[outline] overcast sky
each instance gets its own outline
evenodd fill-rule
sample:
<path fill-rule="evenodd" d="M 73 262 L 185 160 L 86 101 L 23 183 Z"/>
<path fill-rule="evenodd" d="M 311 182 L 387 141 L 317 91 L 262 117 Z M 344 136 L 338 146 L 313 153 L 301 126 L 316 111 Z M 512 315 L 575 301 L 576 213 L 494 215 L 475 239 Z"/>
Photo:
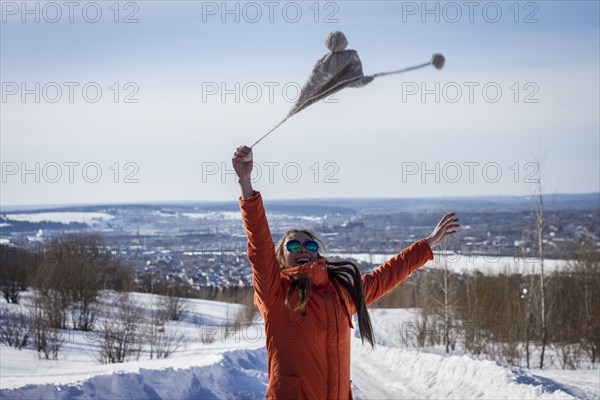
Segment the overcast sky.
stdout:
<path fill-rule="evenodd" d="M 330 197 L 435 197 L 530 194 L 539 171 L 532 162 L 543 154 L 542 183 L 548 193 L 579 193 L 600 191 L 599 60 L 599 5 L 598 1 L 478 2 L 200 2 L 192 1 L 72 2 L 2 2 L 1 34 L 1 109 L 2 205 L 141 202 L 171 200 L 234 200 L 240 195 L 231 168 L 231 156 L 237 145 L 250 144 L 286 116 L 316 61 L 327 52 L 323 42 L 329 31 L 342 30 L 361 58 L 365 75 L 427 62 L 433 53 L 444 53 L 447 65 L 440 72 L 432 67 L 378 79 L 361 89 L 346 89 L 296 115 L 255 148 L 255 187 L 270 199 Z"/>

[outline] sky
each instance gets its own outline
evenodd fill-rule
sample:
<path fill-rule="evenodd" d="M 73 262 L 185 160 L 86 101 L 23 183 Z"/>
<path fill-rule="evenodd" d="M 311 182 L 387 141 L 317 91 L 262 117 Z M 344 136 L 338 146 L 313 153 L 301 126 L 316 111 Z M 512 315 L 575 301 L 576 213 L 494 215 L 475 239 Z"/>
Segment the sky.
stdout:
<path fill-rule="evenodd" d="M 270 199 L 350 197 L 439 197 L 532 194 L 539 178 L 546 193 L 587 193 L 600 191 L 599 3 L 595 1 L 462 2 L 266 1 L 249 2 L 147 1 L 20 2 L 2 0 L 0 33 L 1 123 L 0 151 L 2 168 L 1 206 L 172 201 L 236 200 L 240 194 L 230 163 L 237 145 L 251 144 L 287 115 L 317 60 L 328 52 L 323 42 L 329 31 L 342 31 L 361 58 L 365 75 L 426 63 L 434 53 L 444 54 L 447 63 L 441 71 L 431 67 L 377 79 L 366 87 L 345 89 L 297 114 L 254 148 L 254 187 Z"/>

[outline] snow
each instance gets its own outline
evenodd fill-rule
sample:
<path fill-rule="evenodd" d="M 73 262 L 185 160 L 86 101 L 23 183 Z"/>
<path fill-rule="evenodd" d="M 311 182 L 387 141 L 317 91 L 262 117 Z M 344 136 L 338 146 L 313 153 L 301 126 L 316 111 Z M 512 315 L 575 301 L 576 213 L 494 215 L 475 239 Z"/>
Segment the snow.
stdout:
<path fill-rule="evenodd" d="M 135 399 L 147 398 L 154 399 L 184 399 L 188 398 L 217 399 L 264 398 L 267 379 L 264 349 L 225 351 L 221 354 L 207 357 L 195 358 L 195 365 L 164 365 L 151 368 L 141 368 L 125 372 L 119 371 L 109 374 L 96 375 L 88 379 L 67 385 L 48 384 L 27 386 L 14 390 L 2 390 L 2 396 L 13 399 L 69 399 L 73 398 L 102 399 L 112 398 Z"/>
<path fill-rule="evenodd" d="M 541 370 L 537 369 L 532 371 L 532 374 L 539 379 L 547 379 L 556 382 L 561 382 L 565 388 L 575 394 L 577 398 L 584 399 L 600 399 L 600 370 L 574 370 L 548 369 Z"/>
<path fill-rule="evenodd" d="M 384 398 L 389 399 L 422 398 L 469 399 L 476 398 L 513 399 L 524 398 L 557 399 L 573 398 L 570 394 L 558 389 L 552 392 L 547 391 L 548 385 L 521 371 L 501 366 L 491 361 L 475 360 L 467 356 L 444 356 L 381 346 L 373 350 L 359 345 L 359 341 L 353 340 L 353 358 L 357 358 L 361 361 L 352 363 L 352 374 L 357 398 Z"/>
<path fill-rule="evenodd" d="M 221 220 L 235 220 L 239 219 L 239 212 L 230 212 L 225 211 L 221 212 L 206 212 L 184 213 L 180 214 L 191 219 L 198 219 Z"/>
<path fill-rule="evenodd" d="M 112 219 L 115 217 L 107 213 L 95 212 L 42 212 L 38 213 L 24 213 L 6 214 L 6 219 L 16 221 L 40 222 L 45 221 L 54 222 L 58 222 L 66 224 L 73 222 L 76 222 L 90 224 L 96 224 L 102 221 L 107 221 Z"/>
<path fill-rule="evenodd" d="M 172 399 L 264 399 L 268 376 L 262 322 L 258 321 L 239 332 L 227 331 L 224 327 L 239 309 L 240 305 L 204 300 L 188 299 L 182 321 L 171 322 L 169 328 L 176 330 L 184 336 L 184 343 L 170 358 L 150 360 L 147 352 L 143 351 L 139 360 L 118 364 L 99 364 L 96 357 L 98 343 L 79 332 L 65 332 L 66 340 L 57 360 L 40 360 L 33 349 L 18 350 L 0 345 L 0 397 L 15 399 L 129 398 Z M 354 332 L 352 342 L 352 382 L 355 399 L 443 398 L 464 399 L 478 398 L 547 399 L 598 398 L 598 370 L 565 371 L 556 369 L 527 371 L 464 355 L 445 355 L 422 351 L 413 347 L 398 335 L 403 323 L 417 320 L 417 309 L 372 309 L 371 313 L 377 342 L 375 349 L 362 344 Z M 160 296 L 133 292 L 131 299 L 148 313 Z M 0 302 L 0 307 L 14 310 L 27 306 L 31 293 L 23 295 L 23 306 Z M 209 331 L 215 334 L 213 343 L 202 343 L 199 337 Z M 111 292 L 103 292 L 100 301 L 109 305 L 116 295 Z"/>
<path fill-rule="evenodd" d="M 464 273 L 478 271 L 487 275 L 491 275 L 503 273 L 508 274 L 524 274 L 539 273 L 540 269 L 540 264 L 538 259 L 515 256 L 503 256 L 485 255 L 487 256 L 453 254 L 444 256 L 439 254 L 434 254 L 434 260 L 428 262 L 425 267 L 434 268 L 443 268 L 447 264 L 449 270 L 456 273 Z M 385 262 L 396 254 L 366 253 L 333 253 L 330 255 L 343 259 L 352 259 L 377 265 Z M 547 273 L 566 268 L 569 264 L 569 260 L 564 260 L 544 259 L 544 269 Z"/>

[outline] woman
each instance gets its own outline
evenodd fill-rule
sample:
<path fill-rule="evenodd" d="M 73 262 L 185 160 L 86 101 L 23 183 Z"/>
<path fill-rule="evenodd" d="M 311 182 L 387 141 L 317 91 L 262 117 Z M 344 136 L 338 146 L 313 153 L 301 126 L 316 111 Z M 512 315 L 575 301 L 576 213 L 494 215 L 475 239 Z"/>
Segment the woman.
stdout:
<path fill-rule="evenodd" d="M 431 248 L 459 228 L 453 212 L 444 216 L 429 236 L 416 242 L 370 273 L 361 276 L 356 266 L 349 262 L 330 263 L 318 253 L 319 241 L 309 230 L 289 230 L 275 248 L 264 211 L 261 195 L 253 189 L 250 179 L 253 163 L 251 147 L 239 146 L 232 159 L 241 190 L 240 207 L 248 241 L 247 253 L 253 272 L 254 301 L 265 322 L 267 356 L 269 380 L 266 393 L 267 399 L 351 399 L 350 362 L 350 345 L 353 314 L 357 312 L 361 337 L 374 345 L 373 334 L 366 306 L 384 295 L 433 257 Z"/>

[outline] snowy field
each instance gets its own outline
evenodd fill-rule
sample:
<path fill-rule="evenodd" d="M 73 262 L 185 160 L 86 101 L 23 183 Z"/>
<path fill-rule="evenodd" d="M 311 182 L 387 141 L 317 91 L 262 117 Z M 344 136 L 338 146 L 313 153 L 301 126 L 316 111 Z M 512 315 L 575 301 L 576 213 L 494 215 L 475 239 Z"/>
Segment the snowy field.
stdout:
<path fill-rule="evenodd" d="M 35 222 L 33 223 L 44 222 L 57 222 L 67 224 L 74 222 L 92 225 L 102 222 L 112 220 L 114 216 L 106 213 L 96 212 L 41 212 L 39 213 L 22 213 L 6 214 L 6 218 L 9 220 Z"/>
<path fill-rule="evenodd" d="M 507 274 L 531 274 L 540 272 L 540 264 L 537 258 L 532 258 L 508 256 L 454 254 L 444 256 L 436 253 L 434 259 L 427 263 L 425 267 L 436 268 L 444 268 L 446 264 L 449 270 L 456 273 L 471 273 L 478 271 L 486 275 Z M 330 255 L 343 259 L 352 259 L 377 265 L 381 264 L 396 254 L 364 253 L 333 253 Z M 560 260 L 544 259 L 544 269 L 546 273 L 551 273 L 556 270 L 560 270 L 569 266 L 569 260 Z"/>
<path fill-rule="evenodd" d="M 267 380 L 263 328 L 260 321 L 241 331 L 234 332 L 225 328 L 227 321 L 234 317 L 239 305 L 201 300 L 189 300 L 182 321 L 169 323 L 168 329 L 182 336 L 181 346 L 170 358 L 150 360 L 147 349 L 142 351 L 139 359 L 121 364 L 101 364 L 97 361 L 98 343 L 91 334 L 84 335 L 80 332 L 64 332 L 65 341 L 56 361 L 41 359 L 33 349 L 18 350 L 4 345 L 0 346 L 0 398 L 15 399 L 100 399 L 113 398 L 136 399 L 264 399 Z M 424 352 L 403 344 L 398 337 L 398 328 L 403 322 L 416 320 L 416 310 L 390 309 L 373 309 L 372 316 L 378 346 L 374 349 L 363 345 L 353 333 L 352 366 L 353 393 L 356 399 L 574 399 L 597 399 L 600 395 L 598 370 L 567 371 L 556 369 L 526 371 L 467 356 L 447 355 Z M 148 313 L 158 296 L 135 293 L 132 297 L 136 304 Z M 110 305 L 113 294 L 104 292 L 101 301 Z M 1 302 L 0 306 L 16 311 L 19 306 Z M 212 343 L 200 339 L 209 332 L 215 337 Z M 24 297 L 24 305 L 30 300 L 27 293 Z"/>

